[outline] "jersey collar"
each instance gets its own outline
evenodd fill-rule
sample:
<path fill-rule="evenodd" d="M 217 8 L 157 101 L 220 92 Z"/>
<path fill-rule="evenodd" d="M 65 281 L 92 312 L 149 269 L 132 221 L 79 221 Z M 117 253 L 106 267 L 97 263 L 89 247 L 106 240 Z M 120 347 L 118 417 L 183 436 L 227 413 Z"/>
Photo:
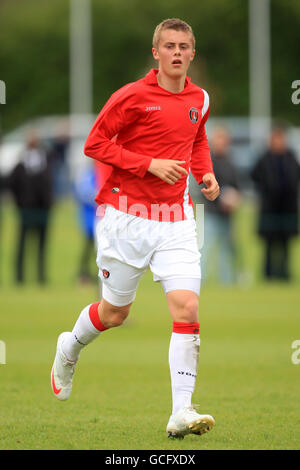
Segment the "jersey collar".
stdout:
<path fill-rule="evenodd" d="M 158 69 L 151 69 L 146 75 L 144 79 L 146 84 L 150 85 L 154 85 L 158 86 L 157 79 L 157 77 Z M 185 87 L 183 91 L 183 93 L 191 81 L 191 78 L 187 76 L 186 75 L 185 82 Z M 164 91 L 168 92 L 167 90 Z"/>

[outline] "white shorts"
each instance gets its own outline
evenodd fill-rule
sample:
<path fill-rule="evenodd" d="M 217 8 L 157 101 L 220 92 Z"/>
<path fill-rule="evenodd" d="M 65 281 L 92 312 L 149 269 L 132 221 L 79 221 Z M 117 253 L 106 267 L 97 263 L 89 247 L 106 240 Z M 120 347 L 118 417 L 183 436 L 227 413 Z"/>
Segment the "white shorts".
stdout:
<path fill-rule="evenodd" d="M 102 219 L 97 223 L 96 230 L 97 254 L 97 263 L 99 270 L 99 276 L 103 284 L 102 291 L 103 298 L 113 305 L 118 306 L 128 305 L 134 300 L 138 284 L 143 274 L 150 268 L 153 274 L 153 281 L 160 281 L 166 293 L 172 290 L 182 289 L 191 290 L 199 295 L 201 274 L 200 265 L 200 254 L 197 247 L 196 226 L 194 219 L 174 222 L 163 222 L 141 218 L 119 211 L 112 207 L 108 206 Z"/>

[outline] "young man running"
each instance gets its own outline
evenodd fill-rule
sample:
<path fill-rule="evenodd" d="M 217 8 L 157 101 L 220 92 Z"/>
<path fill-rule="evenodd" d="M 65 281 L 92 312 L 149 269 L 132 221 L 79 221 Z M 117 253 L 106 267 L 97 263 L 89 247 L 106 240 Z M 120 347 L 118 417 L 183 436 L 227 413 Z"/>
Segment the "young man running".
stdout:
<path fill-rule="evenodd" d="M 103 286 L 103 299 L 84 308 L 71 332 L 63 332 L 58 339 L 56 355 L 51 373 L 51 381 L 53 392 L 58 399 L 65 400 L 70 396 L 74 369 L 82 348 L 108 329 L 121 325 L 128 316 L 140 278 L 150 266 L 155 281 L 160 281 L 165 293 L 173 324 L 169 353 L 172 393 L 172 412 L 167 427 L 168 436 L 183 438 L 187 433 L 202 434 L 210 430 L 214 424 L 213 416 L 197 413 L 190 403 L 196 380 L 200 344 L 198 312 L 198 301 L 200 290 L 200 257 L 197 247 L 194 215 L 188 192 L 188 170 L 192 171 L 199 184 L 204 183 L 203 192 L 207 199 L 213 200 L 219 195 L 219 186 L 214 176 L 205 129 L 209 108 L 209 99 L 206 91 L 193 84 L 187 76 L 187 70 L 195 54 L 195 40 L 191 27 L 179 19 L 167 19 L 157 26 L 153 38 L 153 57 L 158 63 L 158 69 L 153 69 L 142 79 L 126 85 L 112 95 L 100 113 L 87 139 L 84 150 L 86 155 L 111 166 L 112 172 L 96 199 L 105 212 L 97 228 L 98 255 L 97 263 Z"/>

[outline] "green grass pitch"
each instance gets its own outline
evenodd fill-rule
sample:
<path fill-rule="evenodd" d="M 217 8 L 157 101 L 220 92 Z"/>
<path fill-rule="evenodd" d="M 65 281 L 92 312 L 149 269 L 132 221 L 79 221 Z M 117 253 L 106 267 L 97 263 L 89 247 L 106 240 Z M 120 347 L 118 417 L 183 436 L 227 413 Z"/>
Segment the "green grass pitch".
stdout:
<path fill-rule="evenodd" d="M 171 323 L 160 285 L 153 283 L 150 271 L 142 279 L 130 317 L 122 327 L 106 332 L 83 351 L 76 370 L 72 395 L 67 402 L 59 402 L 52 394 L 50 387 L 50 372 L 55 353 L 57 336 L 62 331 L 71 329 L 81 309 L 87 304 L 98 300 L 97 285 L 79 286 L 75 279 L 81 243 L 74 206 L 69 202 L 58 205 L 53 214 L 48 260 L 50 283 L 41 289 L 34 281 L 34 256 L 30 257 L 27 270 L 28 284 L 17 288 L 13 283 L 12 264 L 16 226 L 13 208 L 7 203 L 2 209 L 1 258 L 1 286 L 0 340 L 6 343 L 6 365 L 0 365 L 0 449 L 96 449 L 125 450 L 278 449 L 300 449 L 300 366 L 292 363 L 292 342 L 300 337 L 300 254 L 299 241 L 295 241 L 292 248 L 294 280 L 291 284 L 266 284 L 259 277 L 261 247 L 253 231 L 255 222 L 253 207 L 248 205 L 241 209 L 237 221 L 238 240 L 240 244 L 239 259 L 241 270 L 247 270 L 246 283 L 235 287 L 225 288 L 212 281 L 202 288 L 200 299 L 201 340 L 199 370 L 193 402 L 201 405 L 201 411 L 215 416 L 216 424 L 211 432 L 200 437 L 191 435 L 180 441 L 167 439 L 165 429 L 170 413 L 171 397 L 168 363 L 168 351 Z"/>

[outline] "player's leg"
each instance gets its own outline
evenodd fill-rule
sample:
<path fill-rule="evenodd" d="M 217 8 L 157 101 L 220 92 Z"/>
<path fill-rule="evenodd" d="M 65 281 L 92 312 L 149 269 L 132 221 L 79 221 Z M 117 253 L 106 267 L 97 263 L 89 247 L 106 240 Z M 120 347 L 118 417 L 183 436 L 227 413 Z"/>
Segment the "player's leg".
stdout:
<path fill-rule="evenodd" d="M 169 350 L 169 361 L 172 391 L 172 413 L 167 428 L 168 434 L 177 437 L 182 437 L 186 434 L 191 433 L 201 434 L 211 429 L 214 423 L 213 418 L 209 415 L 199 415 L 191 406 L 192 395 L 194 391 L 196 381 L 200 343 L 198 311 L 198 302 L 200 291 L 200 257 L 197 244 L 194 221 L 177 222 L 171 227 L 172 231 L 153 256 L 150 267 L 154 275 L 154 280 L 160 280 L 165 293 L 173 324 Z"/>
<path fill-rule="evenodd" d="M 175 414 L 180 408 L 191 405 L 191 401 L 194 390 L 198 364 L 200 341 L 200 337 L 199 332 L 200 326 L 198 318 L 198 297 L 197 293 L 190 290 L 177 290 L 167 291 L 168 285 L 171 281 L 163 282 L 169 309 L 173 322 L 173 326 L 169 350 L 169 361 L 172 384 L 172 414 Z"/>
<path fill-rule="evenodd" d="M 101 302 L 96 302 L 85 307 L 80 314 L 71 333 L 62 346 L 62 349 L 68 360 L 74 361 L 77 360 L 80 353 L 84 346 L 89 344 L 103 332 L 108 329 L 122 325 L 129 314 L 131 303 L 123 306 L 117 306 L 111 304 L 103 298 L 102 298 Z"/>
<path fill-rule="evenodd" d="M 135 297 L 139 280 L 146 270 L 145 266 L 137 267 L 123 261 L 127 251 L 131 249 L 130 240 L 124 239 L 113 239 L 108 241 L 102 232 L 101 249 L 98 253 L 97 262 L 102 283 L 102 300 L 89 305 L 83 309 L 71 332 L 64 332 L 59 336 L 56 356 L 51 374 L 52 389 L 57 399 L 66 400 L 72 391 L 72 380 L 75 367 L 80 351 L 106 330 L 121 325 L 129 314 L 130 307 Z M 126 225 L 126 214 L 121 214 L 120 219 Z"/>
<path fill-rule="evenodd" d="M 96 302 L 85 307 L 81 312 L 71 332 L 64 332 L 58 337 L 56 354 L 53 366 L 51 372 L 51 381 L 52 389 L 56 397 L 60 400 L 67 400 L 71 394 L 73 377 L 75 369 L 81 350 L 102 334 L 106 330 L 122 325 L 129 314 L 131 303 L 121 306 L 116 306 L 111 304 L 103 298 L 100 302 Z"/>
<path fill-rule="evenodd" d="M 171 378 L 172 392 L 172 415 L 175 415 L 181 408 L 191 406 L 192 395 L 194 391 L 197 373 L 200 343 L 200 333 L 199 335 L 200 326 L 198 318 L 198 297 L 196 293 L 190 290 L 173 290 L 166 293 L 166 297 L 173 324 L 169 350 L 169 362 Z"/>
<path fill-rule="evenodd" d="M 181 290 L 180 286 L 188 281 L 178 279 L 169 281 L 162 281 L 173 323 L 173 327 L 169 349 L 169 364 L 171 377 L 172 397 L 172 412 L 167 427 L 168 436 L 182 438 L 185 434 L 192 433 L 200 435 L 210 430 L 214 424 L 214 420 L 211 415 L 203 414 L 199 414 L 192 405 L 192 396 L 195 388 L 198 366 L 200 343 L 200 326 L 198 318 L 198 302 L 197 281 L 200 290 L 200 280 L 190 279 L 191 290 Z M 172 289 L 172 284 L 175 290 L 167 290 Z"/>

